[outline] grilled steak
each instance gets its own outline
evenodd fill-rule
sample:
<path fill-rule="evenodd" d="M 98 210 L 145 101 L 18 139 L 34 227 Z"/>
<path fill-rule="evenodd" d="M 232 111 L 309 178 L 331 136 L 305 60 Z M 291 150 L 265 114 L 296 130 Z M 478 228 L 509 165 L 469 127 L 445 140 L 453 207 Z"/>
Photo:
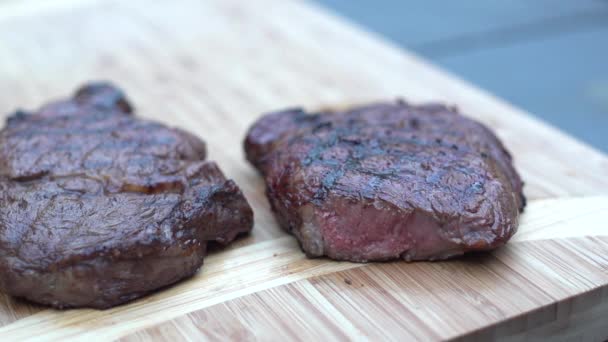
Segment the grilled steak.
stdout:
<path fill-rule="evenodd" d="M 234 182 L 226 179 L 214 162 L 205 161 L 206 150 L 203 142 L 187 132 L 135 117 L 130 105 L 121 92 L 110 85 L 98 83 L 84 86 L 70 99 L 49 104 L 34 113 L 17 112 L 7 120 L 7 125 L 0 133 L 0 289 L 8 294 L 60 308 L 79 307 L 107 308 L 130 300 L 191 275 L 202 265 L 208 240 L 228 244 L 238 234 L 250 231 L 253 217 L 252 210 Z"/>
<path fill-rule="evenodd" d="M 256 122 L 248 133 L 245 143 L 247 158 L 265 177 L 268 198 L 282 227 L 295 236 L 309 257 L 327 256 L 333 259 L 361 262 L 402 258 L 408 261 L 445 259 L 471 251 L 491 250 L 506 243 L 516 230 L 519 216 L 525 205 L 520 178 L 512 166 L 511 157 L 494 134 L 481 124 L 458 114 L 456 110 L 435 104 L 414 106 L 399 101 L 395 103 L 379 103 L 339 112 L 307 113 L 300 109 L 287 110 L 266 115 Z"/>

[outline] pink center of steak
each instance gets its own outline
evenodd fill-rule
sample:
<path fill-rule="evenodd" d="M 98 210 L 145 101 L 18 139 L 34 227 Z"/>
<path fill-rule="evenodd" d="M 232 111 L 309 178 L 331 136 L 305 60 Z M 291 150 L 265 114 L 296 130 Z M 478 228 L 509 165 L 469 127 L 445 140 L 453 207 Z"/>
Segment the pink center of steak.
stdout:
<path fill-rule="evenodd" d="M 417 107 L 398 102 L 392 104 L 382 103 L 334 113 L 307 114 L 296 109 L 270 114 L 259 120 L 250 130 L 245 143 L 248 159 L 264 174 L 268 190 L 268 197 L 283 227 L 295 235 L 308 255 L 355 261 L 386 260 L 400 257 L 409 260 L 443 259 L 469 251 L 493 249 L 505 243 L 516 230 L 519 212 L 523 207 L 522 182 L 512 166 L 511 157 L 491 131 L 485 127 L 443 106 L 431 105 Z"/>

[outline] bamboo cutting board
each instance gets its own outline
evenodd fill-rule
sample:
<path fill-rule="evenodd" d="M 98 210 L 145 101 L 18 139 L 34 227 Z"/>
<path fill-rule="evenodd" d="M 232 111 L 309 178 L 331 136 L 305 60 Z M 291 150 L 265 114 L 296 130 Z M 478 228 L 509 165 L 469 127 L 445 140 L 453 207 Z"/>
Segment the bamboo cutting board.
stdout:
<path fill-rule="evenodd" d="M 456 338 L 501 338 L 511 340 L 545 337 L 603 340 L 608 334 L 608 157 L 534 119 L 523 112 L 439 70 L 421 60 L 305 2 L 293 0 L 179 0 L 107 0 L 5 1 L 0 3 L 0 111 L 6 114 L 18 107 L 35 108 L 46 100 L 71 93 L 78 84 L 91 79 L 109 79 L 123 87 L 143 116 L 187 129 L 207 140 L 211 157 L 241 186 L 256 212 L 254 233 L 207 257 L 201 271 L 193 278 L 132 303 L 104 311 L 88 310 L 58 311 L 22 302 L 0 294 L 0 340 L 122 339 L 128 341 L 155 339 L 176 340 L 330 340 L 436 340 Z M 310 109 L 329 106 L 340 106 L 400 96 L 414 102 L 437 100 L 458 105 L 462 111 L 494 128 L 515 156 L 517 167 L 527 184 L 524 190 L 530 201 L 517 235 L 507 246 L 491 254 L 471 256 L 448 262 L 422 263 L 391 262 L 366 265 L 305 258 L 294 241 L 277 227 L 264 196 L 262 180 L 244 160 L 240 143 L 248 126 L 263 112 L 299 104 Z"/>

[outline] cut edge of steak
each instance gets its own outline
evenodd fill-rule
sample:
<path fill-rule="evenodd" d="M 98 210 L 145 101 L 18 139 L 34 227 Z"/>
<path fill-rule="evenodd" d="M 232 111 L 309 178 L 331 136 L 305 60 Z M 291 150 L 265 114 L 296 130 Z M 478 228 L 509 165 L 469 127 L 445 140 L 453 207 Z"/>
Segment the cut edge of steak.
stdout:
<path fill-rule="evenodd" d="M 0 133 L 0 271 L 0 289 L 5 293 L 58 308 L 87 307 L 104 309 L 130 301 L 195 274 L 202 264 L 208 241 L 214 241 L 226 246 L 239 235 L 250 232 L 253 226 L 253 212 L 239 188 L 232 180 L 227 180 L 216 164 L 205 160 L 206 150 L 204 142 L 187 132 L 135 117 L 132 106 L 121 91 L 108 83 L 92 83 L 80 88 L 71 99 L 50 103 L 33 113 L 19 111 L 7 119 L 7 125 Z"/>
<path fill-rule="evenodd" d="M 264 176 L 267 188 L 267 196 L 281 226 L 297 238 L 302 248 L 309 257 L 326 256 L 333 259 L 360 262 L 389 260 L 401 258 L 407 260 L 441 260 L 468 252 L 492 250 L 506 243 L 517 230 L 519 213 L 525 208 L 525 198 L 522 191 L 523 183 L 513 166 L 511 156 L 495 135 L 484 125 L 460 115 L 455 109 L 436 104 L 414 106 L 401 101 L 377 103 L 334 112 L 308 113 L 298 108 L 267 114 L 255 122 L 250 129 L 244 143 L 247 158 Z"/>

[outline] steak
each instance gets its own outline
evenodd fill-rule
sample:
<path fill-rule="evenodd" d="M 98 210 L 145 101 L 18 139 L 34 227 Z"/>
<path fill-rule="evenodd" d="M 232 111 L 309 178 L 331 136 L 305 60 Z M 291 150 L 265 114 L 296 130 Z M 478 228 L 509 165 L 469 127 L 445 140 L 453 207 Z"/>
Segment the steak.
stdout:
<path fill-rule="evenodd" d="M 459 114 L 456 109 L 437 104 L 414 106 L 401 101 L 393 103 L 377 103 L 338 112 L 307 113 L 301 109 L 286 110 L 265 115 L 250 128 L 245 143 L 246 157 L 264 176 L 269 200 L 281 226 L 297 238 L 302 248 L 309 257 L 326 256 L 333 259 L 360 262 L 387 260 L 401 258 L 407 261 L 446 259 L 466 252 L 491 250 L 505 244 L 516 231 L 519 214 L 525 206 L 521 180 L 513 166 L 511 156 L 492 132 L 481 124 Z"/>
<path fill-rule="evenodd" d="M 122 92 L 109 84 L 93 83 L 83 87 L 70 99 L 47 104 L 33 114 L 20 111 L 8 118 L 6 126 L 0 133 L 0 289 L 8 294 L 59 308 L 76 307 L 106 308 L 129 301 L 194 274 L 202 264 L 208 241 L 229 244 L 238 234 L 250 232 L 253 222 L 253 213 L 242 193 L 232 180 L 227 180 L 214 162 L 205 161 L 206 149 L 204 142 L 187 132 L 136 117 Z"/>

